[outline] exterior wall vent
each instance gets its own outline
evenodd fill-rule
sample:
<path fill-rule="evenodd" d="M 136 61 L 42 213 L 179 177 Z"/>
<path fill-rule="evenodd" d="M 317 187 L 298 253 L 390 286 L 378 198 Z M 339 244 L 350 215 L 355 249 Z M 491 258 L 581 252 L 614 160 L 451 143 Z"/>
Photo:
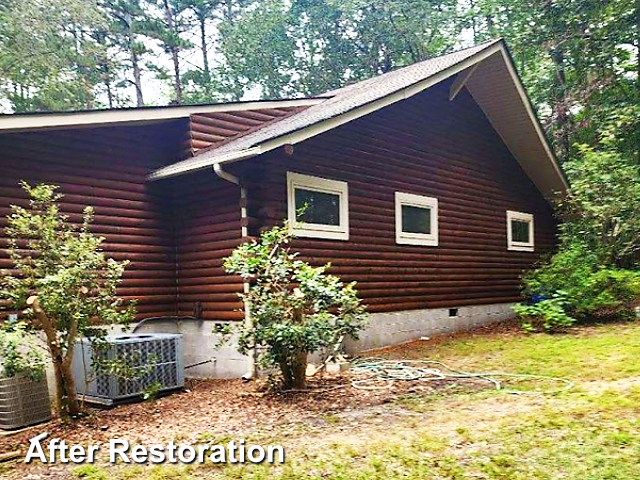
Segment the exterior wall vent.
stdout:
<path fill-rule="evenodd" d="M 184 387 L 183 339 L 181 334 L 154 334 L 113 335 L 106 337 L 107 347 L 104 352 L 99 353 L 106 360 L 118 360 L 133 375 L 119 376 L 112 373 L 94 373 L 92 365 L 95 353 L 88 339 L 84 338 L 75 345 L 73 365 L 77 393 L 88 402 L 110 406 L 119 403 L 134 400 L 141 396 L 147 387 L 158 384 L 160 392 L 174 390 Z"/>

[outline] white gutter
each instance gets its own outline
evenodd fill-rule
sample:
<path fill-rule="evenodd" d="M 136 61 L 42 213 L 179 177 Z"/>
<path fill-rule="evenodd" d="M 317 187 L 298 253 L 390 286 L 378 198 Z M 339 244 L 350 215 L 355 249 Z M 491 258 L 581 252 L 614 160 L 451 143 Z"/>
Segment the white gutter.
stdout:
<path fill-rule="evenodd" d="M 247 190 L 242 184 L 239 178 L 223 170 L 220 163 L 213 164 L 214 173 L 220 178 L 236 185 L 240 187 L 241 227 L 241 235 L 244 240 L 248 235 L 248 224 L 247 201 Z M 256 377 L 256 372 L 255 349 L 248 350 L 247 361 L 247 371 L 241 378 L 248 380 Z M 251 313 L 250 303 L 247 301 L 244 302 L 245 317 L 244 322 L 246 329 L 253 329 L 253 323 Z M 243 291 L 246 296 L 250 292 L 250 287 L 249 282 L 245 281 L 243 284 Z"/>
<path fill-rule="evenodd" d="M 217 173 L 216 165 L 226 163 L 232 161 L 242 160 L 254 157 L 260 155 L 263 151 L 262 147 L 254 147 L 218 156 L 213 162 L 211 158 L 199 158 L 201 155 L 188 159 L 189 163 L 188 167 L 184 167 L 183 161 L 158 169 L 147 176 L 147 181 L 154 181 L 179 176 L 193 171 L 205 169 L 212 166 Z"/>

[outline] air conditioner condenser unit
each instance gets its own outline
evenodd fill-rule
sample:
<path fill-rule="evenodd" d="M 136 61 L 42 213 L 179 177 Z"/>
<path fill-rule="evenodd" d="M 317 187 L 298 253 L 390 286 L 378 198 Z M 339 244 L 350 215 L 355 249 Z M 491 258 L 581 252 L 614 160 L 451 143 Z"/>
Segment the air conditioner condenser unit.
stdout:
<path fill-rule="evenodd" d="M 73 371 L 76 382 L 76 391 L 87 402 L 109 406 L 137 399 L 149 388 L 162 392 L 183 388 L 184 382 L 183 337 L 179 334 L 127 334 L 106 336 L 104 346 L 94 349 L 89 338 L 83 338 L 74 345 Z M 95 369 L 96 363 L 102 366 Z M 108 365 L 113 368 L 104 368 Z"/>

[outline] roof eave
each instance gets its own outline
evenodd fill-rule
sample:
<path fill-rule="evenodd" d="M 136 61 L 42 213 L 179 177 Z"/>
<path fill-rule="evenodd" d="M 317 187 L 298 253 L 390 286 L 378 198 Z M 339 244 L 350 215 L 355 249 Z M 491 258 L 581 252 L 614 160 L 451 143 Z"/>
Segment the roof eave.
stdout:
<path fill-rule="evenodd" d="M 327 97 L 311 97 L 301 99 L 254 101 L 205 105 L 132 108 L 128 109 L 99 110 L 76 112 L 61 112 L 18 114 L 0 115 L 0 133 L 9 133 L 76 128 L 90 128 L 121 125 L 136 125 L 175 120 L 186 118 L 193 114 L 203 114 L 221 112 L 229 112 L 262 109 L 272 109 L 315 105 L 325 100 Z"/>

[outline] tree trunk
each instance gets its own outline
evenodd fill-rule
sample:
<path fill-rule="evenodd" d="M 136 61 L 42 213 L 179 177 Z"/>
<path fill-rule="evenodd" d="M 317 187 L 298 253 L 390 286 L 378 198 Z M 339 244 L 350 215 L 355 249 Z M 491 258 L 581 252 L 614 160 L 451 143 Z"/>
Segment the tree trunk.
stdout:
<path fill-rule="evenodd" d="M 283 379 L 283 390 L 302 390 L 306 389 L 307 352 L 300 352 L 296 356 L 281 360 L 279 364 Z"/>
<path fill-rule="evenodd" d="M 571 120 L 566 97 L 566 80 L 564 64 L 564 53 L 558 46 L 549 53 L 556 68 L 556 86 L 554 94 L 554 103 L 552 106 L 556 123 L 557 139 L 557 145 L 562 163 L 567 160 L 570 154 L 569 124 Z"/>
<path fill-rule="evenodd" d="M 130 38 L 129 45 L 134 78 L 134 84 L 136 92 L 137 104 L 138 108 L 144 106 L 144 102 L 143 97 L 141 79 L 141 70 L 139 64 L 139 59 L 137 54 L 135 50 L 135 46 Z"/>
<path fill-rule="evenodd" d="M 298 389 L 302 390 L 306 388 L 307 351 L 300 351 L 300 352 L 284 357 L 280 362 L 280 366 L 284 381 L 283 389 Z M 304 322 L 304 314 L 301 308 L 295 308 L 292 317 L 292 323 L 300 325 Z"/>
<path fill-rule="evenodd" d="M 210 69 L 208 59 L 208 50 L 206 38 L 206 16 L 202 15 L 204 16 L 199 17 L 200 28 L 201 44 L 201 49 L 203 60 L 203 68 L 205 79 L 207 83 L 210 81 Z M 208 91 L 208 84 L 207 89 Z"/>
<path fill-rule="evenodd" d="M 637 52 L 636 56 L 637 66 L 637 101 L 640 102 L 640 0 L 636 0 L 636 42 Z M 637 144 L 638 152 L 637 151 L 638 158 L 638 165 L 640 165 L 640 134 L 638 137 L 638 146 Z"/>
<path fill-rule="evenodd" d="M 174 81 L 175 103 L 182 104 L 182 90 L 179 59 L 178 55 L 179 47 L 175 44 L 170 44 L 169 48 L 172 58 L 174 70 Z M 167 27 L 168 30 L 177 37 L 178 33 L 177 33 L 172 12 L 168 0 L 164 0 L 165 12 Z"/>
<path fill-rule="evenodd" d="M 291 388 L 294 389 L 298 389 L 302 390 L 306 389 L 306 380 L 307 358 L 307 352 L 302 352 L 295 356 L 292 360 L 291 368 L 293 380 Z"/>
<path fill-rule="evenodd" d="M 56 384 L 56 410 L 62 416 L 75 416 L 81 413 L 81 407 L 77 397 L 75 379 L 71 367 L 70 361 L 58 354 L 52 357 Z"/>

